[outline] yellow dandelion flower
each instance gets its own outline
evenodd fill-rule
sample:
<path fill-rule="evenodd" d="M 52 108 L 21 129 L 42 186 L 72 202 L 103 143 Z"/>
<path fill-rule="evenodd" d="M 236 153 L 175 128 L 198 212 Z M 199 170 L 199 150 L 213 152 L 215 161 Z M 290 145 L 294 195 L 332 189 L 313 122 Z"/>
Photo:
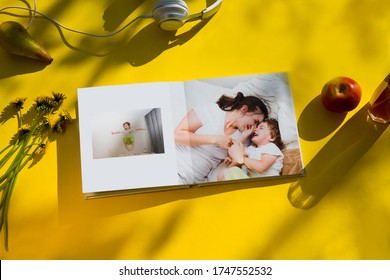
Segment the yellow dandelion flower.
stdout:
<path fill-rule="evenodd" d="M 46 152 L 48 148 L 49 141 L 46 141 L 46 143 L 40 143 L 37 148 L 35 152 L 36 155 L 44 155 Z"/>
<path fill-rule="evenodd" d="M 72 118 L 69 112 L 65 110 L 62 110 L 59 115 L 59 118 L 63 121 L 65 121 L 69 123 L 72 121 Z"/>
<path fill-rule="evenodd" d="M 53 108 L 54 104 L 53 105 L 53 100 L 49 97 L 46 96 L 42 96 L 35 99 L 35 109 L 38 111 L 48 111 Z"/>
<path fill-rule="evenodd" d="M 51 114 L 47 116 L 46 115 L 46 120 L 50 127 L 50 128 L 54 128 L 59 119 L 57 115 L 55 114 Z"/>
<path fill-rule="evenodd" d="M 30 132 L 31 128 L 29 124 L 25 124 L 23 125 L 19 128 L 19 132 L 25 133 L 26 134 Z"/>
<path fill-rule="evenodd" d="M 57 121 L 54 127 L 53 128 L 54 131 L 58 133 L 62 133 L 65 132 L 66 128 L 69 123 L 71 123 L 71 118 L 70 114 L 66 110 L 62 110 L 59 114 Z"/>
<path fill-rule="evenodd" d="M 66 97 L 64 94 L 60 93 L 52 92 L 53 97 L 53 101 L 55 105 L 55 106 L 60 107 L 62 105 L 63 101 Z"/>

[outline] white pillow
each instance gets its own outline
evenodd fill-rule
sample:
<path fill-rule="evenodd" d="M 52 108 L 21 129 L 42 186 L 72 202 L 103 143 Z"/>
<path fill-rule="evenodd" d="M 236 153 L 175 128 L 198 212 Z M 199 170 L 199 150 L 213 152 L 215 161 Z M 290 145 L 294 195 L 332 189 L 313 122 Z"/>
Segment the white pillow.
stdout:
<path fill-rule="evenodd" d="M 229 88 L 217 85 L 210 84 L 204 81 L 198 80 L 194 80 L 192 81 L 188 81 L 184 82 L 184 86 L 186 95 L 187 107 L 188 110 L 194 107 L 207 103 L 212 102 L 216 102 L 223 94 L 228 95 L 232 95 L 233 91 L 231 88 Z"/>

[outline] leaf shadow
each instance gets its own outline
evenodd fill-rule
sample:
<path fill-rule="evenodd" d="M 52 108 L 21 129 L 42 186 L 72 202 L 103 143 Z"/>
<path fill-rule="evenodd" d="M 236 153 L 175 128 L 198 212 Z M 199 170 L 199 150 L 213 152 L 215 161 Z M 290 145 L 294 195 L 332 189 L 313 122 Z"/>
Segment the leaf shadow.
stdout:
<path fill-rule="evenodd" d="M 112 32 L 116 30 L 125 19 L 141 5 L 144 0 L 135 0 L 131 1 L 125 0 L 115 0 L 111 2 L 111 3 L 104 12 L 102 17 L 104 21 L 104 25 L 103 26 L 106 31 Z"/>
<path fill-rule="evenodd" d="M 163 52 L 186 43 L 191 39 L 206 25 L 209 20 L 203 20 L 196 24 L 189 30 L 180 34 L 173 32 L 164 31 L 154 22 L 146 26 L 131 38 L 123 49 L 117 55 L 134 67 L 138 67 L 146 64 L 153 60 L 163 53 Z"/>

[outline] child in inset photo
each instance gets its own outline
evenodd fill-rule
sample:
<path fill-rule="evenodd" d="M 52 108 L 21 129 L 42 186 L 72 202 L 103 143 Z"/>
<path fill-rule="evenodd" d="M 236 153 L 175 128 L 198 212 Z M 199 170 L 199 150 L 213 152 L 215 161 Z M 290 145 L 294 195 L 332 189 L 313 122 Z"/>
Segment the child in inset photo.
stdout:
<path fill-rule="evenodd" d="M 130 122 L 127 122 L 123 123 L 123 131 L 113 131 L 110 133 L 115 134 L 123 134 L 123 138 L 122 138 L 125 149 L 129 151 L 133 150 L 134 146 L 135 139 L 134 134 L 135 131 L 143 130 L 147 130 L 143 128 L 134 128 L 136 129 L 131 128 L 131 124 Z"/>
<path fill-rule="evenodd" d="M 281 138 L 278 121 L 275 119 L 270 118 L 255 126 L 249 127 L 243 132 L 239 141 L 235 141 L 228 151 L 229 156 L 226 158 L 225 162 L 228 166 L 228 168 L 221 171 L 218 175 L 218 180 L 225 180 L 271 176 L 279 176 L 283 167 L 283 154 L 284 144 Z M 251 144 L 247 147 L 244 147 L 243 143 L 250 137 Z"/>

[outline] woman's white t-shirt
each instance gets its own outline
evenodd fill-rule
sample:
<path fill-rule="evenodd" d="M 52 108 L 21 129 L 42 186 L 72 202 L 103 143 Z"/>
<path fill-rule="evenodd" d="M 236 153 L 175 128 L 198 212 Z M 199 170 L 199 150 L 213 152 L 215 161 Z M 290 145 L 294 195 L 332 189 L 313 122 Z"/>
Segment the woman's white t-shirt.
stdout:
<path fill-rule="evenodd" d="M 227 157 L 227 150 L 214 145 L 210 144 L 208 145 L 192 146 L 176 145 L 176 151 L 178 167 L 178 174 L 184 184 L 192 184 L 207 181 L 207 176 L 211 170 Z M 196 114 L 202 124 L 202 126 L 193 133 L 204 135 L 224 135 L 224 125 L 226 116 L 226 112 L 219 108 L 219 106 L 215 103 L 210 103 L 210 104 L 194 107 L 193 110 Z M 238 130 L 230 136 L 233 139 L 237 139 L 242 133 Z"/>

